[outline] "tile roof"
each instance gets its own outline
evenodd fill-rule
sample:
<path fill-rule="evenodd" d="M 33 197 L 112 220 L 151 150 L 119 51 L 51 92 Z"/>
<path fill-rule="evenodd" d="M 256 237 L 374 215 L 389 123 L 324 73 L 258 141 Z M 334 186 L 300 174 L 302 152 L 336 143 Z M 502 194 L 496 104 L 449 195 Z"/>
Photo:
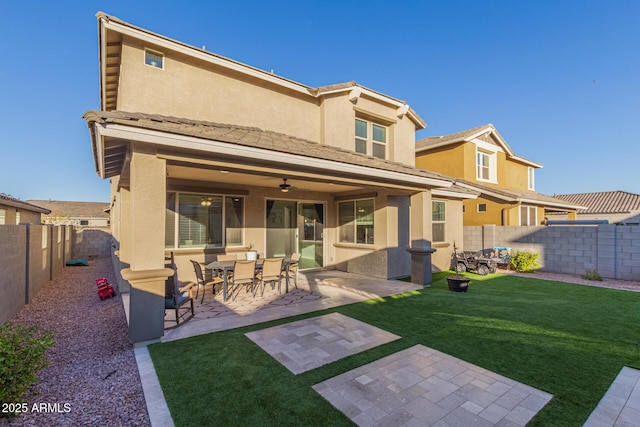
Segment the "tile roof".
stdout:
<path fill-rule="evenodd" d="M 50 211 L 43 207 L 35 205 L 25 201 L 23 201 L 10 195 L 4 193 L 0 193 L 0 205 L 10 206 L 34 212 L 46 214 L 50 213 Z"/>
<path fill-rule="evenodd" d="M 623 213 L 629 213 L 640 210 L 640 195 L 622 191 L 609 191 L 606 192 L 582 193 L 555 195 L 556 198 L 564 200 L 568 202 L 585 206 L 588 208 L 578 210 L 579 214 Z"/>
<path fill-rule="evenodd" d="M 491 130 L 497 132 L 496 128 L 491 123 L 466 130 L 442 136 L 432 136 L 416 141 L 416 149 L 427 148 L 437 144 L 460 141 L 461 142 L 469 138 L 474 135 L 482 132 Z"/>
<path fill-rule="evenodd" d="M 158 115 L 117 111 L 87 111 L 83 116 L 91 128 L 91 123 L 108 124 L 118 124 L 217 141 L 313 158 L 335 161 L 336 162 L 395 172 L 432 179 L 447 181 L 446 187 L 451 179 L 442 175 L 401 163 L 381 159 L 332 146 L 326 145 L 284 134 L 253 127 L 225 124 Z"/>
<path fill-rule="evenodd" d="M 583 206 L 578 203 L 574 203 L 554 197 L 535 192 L 513 189 L 508 189 L 497 187 L 483 185 L 472 182 L 459 179 L 455 179 L 454 183 L 463 187 L 472 189 L 480 192 L 484 194 L 490 194 L 492 193 L 514 201 L 521 201 L 525 202 L 530 201 L 536 202 L 545 207 L 563 208 L 572 210 Z"/>
<path fill-rule="evenodd" d="M 68 201 L 46 200 L 29 200 L 30 203 L 33 203 L 46 208 L 50 211 L 52 216 L 67 216 L 73 218 L 109 218 L 109 214 L 104 211 L 110 207 L 109 202 L 84 202 Z"/>

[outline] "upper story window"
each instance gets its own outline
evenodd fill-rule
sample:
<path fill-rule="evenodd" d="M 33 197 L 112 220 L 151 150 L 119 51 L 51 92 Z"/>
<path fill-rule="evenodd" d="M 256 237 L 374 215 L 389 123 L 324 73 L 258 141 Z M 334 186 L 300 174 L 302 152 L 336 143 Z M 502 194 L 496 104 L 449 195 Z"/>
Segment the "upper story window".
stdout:
<path fill-rule="evenodd" d="M 535 174 L 535 169 L 531 167 L 529 167 L 528 170 L 528 189 L 531 190 L 535 190 L 535 179 L 534 172 Z"/>
<path fill-rule="evenodd" d="M 445 231 L 446 227 L 446 202 L 442 201 L 432 201 L 432 238 L 433 242 L 442 242 L 446 241 L 446 235 Z"/>
<path fill-rule="evenodd" d="M 164 63 L 164 55 L 160 53 L 151 50 L 145 49 L 145 64 L 153 67 L 163 69 Z"/>
<path fill-rule="evenodd" d="M 177 193 L 167 193 L 165 236 L 165 247 L 169 248 L 206 247 L 219 247 L 242 246 L 244 221 L 244 201 L 243 197 L 202 194 Z"/>
<path fill-rule="evenodd" d="M 6 209 L 0 209 L 0 225 L 4 225 L 6 222 Z"/>
<path fill-rule="evenodd" d="M 17 210 L 16 211 L 15 215 L 16 217 L 16 225 L 20 224 L 21 214 L 20 216 L 21 212 Z"/>
<path fill-rule="evenodd" d="M 364 199 L 358 200 L 339 202 L 338 207 L 339 233 L 339 242 L 347 243 L 366 244 L 374 244 L 374 199 Z"/>
<path fill-rule="evenodd" d="M 359 153 L 370 155 L 383 159 L 386 159 L 387 136 L 387 128 L 383 126 L 360 119 L 355 119 L 355 151 Z"/>
<path fill-rule="evenodd" d="M 484 150 L 478 149 L 476 153 L 476 165 L 477 169 L 476 174 L 476 178 L 480 181 L 496 182 L 496 153 L 492 153 Z"/>

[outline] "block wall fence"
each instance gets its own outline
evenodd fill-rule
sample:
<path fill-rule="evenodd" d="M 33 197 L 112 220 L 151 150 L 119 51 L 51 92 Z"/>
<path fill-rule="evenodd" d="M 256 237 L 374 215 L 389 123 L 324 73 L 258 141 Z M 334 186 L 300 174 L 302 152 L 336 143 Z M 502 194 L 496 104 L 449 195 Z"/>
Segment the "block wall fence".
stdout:
<path fill-rule="evenodd" d="M 588 270 L 597 270 L 603 277 L 623 280 L 640 281 L 640 226 L 617 226 L 612 223 L 598 226 L 533 226 L 529 227 L 488 225 L 482 226 L 464 226 L 464 251 L 491 250 L 494 246 L 509 247 L 513 250 L 532 250 L 538 252 L 542 271 L 579 275 Z"/>
<path fill-rule="evenodd" d="M 23 307 L 30 302 L 40 290 L 65 268 L 66 261 L 77 258 L 92 259 L 110 256 L 112 240 L 108 228 L 92 229 L 71 226 L 37 225 L 22 223 L 18 225 L 0 225 L 0 325 L 9 320 Z"/>

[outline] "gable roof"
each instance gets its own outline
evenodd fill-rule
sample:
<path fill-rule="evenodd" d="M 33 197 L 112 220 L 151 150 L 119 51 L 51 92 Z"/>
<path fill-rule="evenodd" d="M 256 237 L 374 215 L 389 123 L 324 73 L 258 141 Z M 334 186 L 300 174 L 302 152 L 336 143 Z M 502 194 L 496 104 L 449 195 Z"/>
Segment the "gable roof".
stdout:
<path fill-rule="evenodd" d="M 141 129 L 196 138 L 202 140 L 232 144 L 237 146 L 254 148 L 298 156 L 298 158 L 307 158 L 321 160 L 395 173 L 420 178 L 420 185 L 428 186 L 449 187 L 453 184 L 448 177 L 404 164 L 378 158 L 284 134 L 253 127 L 225 124 L 158 115 L 117 111 L 88 111 L 83 115 L 92 134 L 92 141 L 96 170 L 101 177 L 106 178 L 119 175 L 126 158 L 126 141 L 122 140 L 109 151 L 110 147 L 104 147 L 104 153 L 99 152 L 97 132 L 101 132 L 105 125 L 124 125 Z M 204 145 L 200 144 L 201 149 L 206 149 Z"/>
<path fill-rule="evenodd" d="M 119 82 L 121 48 L 119 39 L 115 34 L 126 35 L 160 47 L 211 63 L 229 70 L 259 79 L 313 98 L 319 98 L 329 93 L 350 90 L 354 87 L 359 88 L 361 93 L 395 106 L 398 110 L 398 115 L 406 115 L 420 129 L 426 128 L 426 123 L 406 102 L 367 88 L 352 81 L 348 82 L 314 88 L 294 81 L 275 74 L 205 50 L 170 38 L 131 24 L 120 19 L 99 11 L 96 15 L 98 22 L 100 71 L 101 101 L 101 108 L 105 110 L 115 110 L 117 103 L 117 89 Z"/>
<path fill-rule="evenodd" d="M 30 203 L 13 197 L 4 193 L 0 193 L 0 205 L 9 206 L 25 210 L 43 214 L 49 214 L 50 212 L 49 210 L 43 207 L 35 205 Z"/>
<path fill-rule="evenodd" d="M 445 146 L 460 143 L 471 142 L 475 139 L 484 135 L 490 134 L 496 142 L 496 144 L 504 150 L 508 158 L 521 162 L 533 167 L 538 168 L 544 167 L 541 163 L 535 162 L 516 155 L 497 130 L 493 124 L 488 124 L 443 136 L 435 136 L 429 137 L 416 141 L 416 153 L 424 152 Z"/>
<path fill-rule="evenodd" d="M 556 198 L 564 200 L 568 202 L 582 205 L 586 207 L 585 209 L 579 209 L 577 213 L 582 214 L 622 213 L 630 213 L 634 211 L 640 211 L 640 195 L 622 191 L 610 191 L 604 192 L 582 193 L 555 195 Z"/>
<path fill-rule="evenodd" d="M 30 203 L 34 203 L 47 208 L 52 216 L 63 216 L 73 218 L 109 218 L 109 214 L 104 211 L 110 207 L 109 202 L 86 202 L 68 201 L 46 200 L 29 200 Z"/>
<path fill-rule="evenodd" d="M 515 203 L 518 202 L 539 205 L 552 210 L 575 210 L 584 208 L 584 206 L 557 198 L 534 192 L 503 188 L 483 185 L 459 179 L 454 180 L 455 185 L 475 191 L 485 195 L 503 200 L 507 202 Z"/>

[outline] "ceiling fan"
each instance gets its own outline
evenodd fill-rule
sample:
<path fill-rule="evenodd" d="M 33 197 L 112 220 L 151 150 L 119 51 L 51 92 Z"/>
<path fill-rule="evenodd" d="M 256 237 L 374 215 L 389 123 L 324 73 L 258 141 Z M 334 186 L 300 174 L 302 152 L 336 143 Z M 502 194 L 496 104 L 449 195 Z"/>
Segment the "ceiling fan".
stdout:
<path fill-rule="evenodd" d="M 281 192 L 286 193 L 291 189 L 291 185 L 289 184 L 287 184 L 287 178 L 283 178 L 283 183 L 279 185 Z"/>

